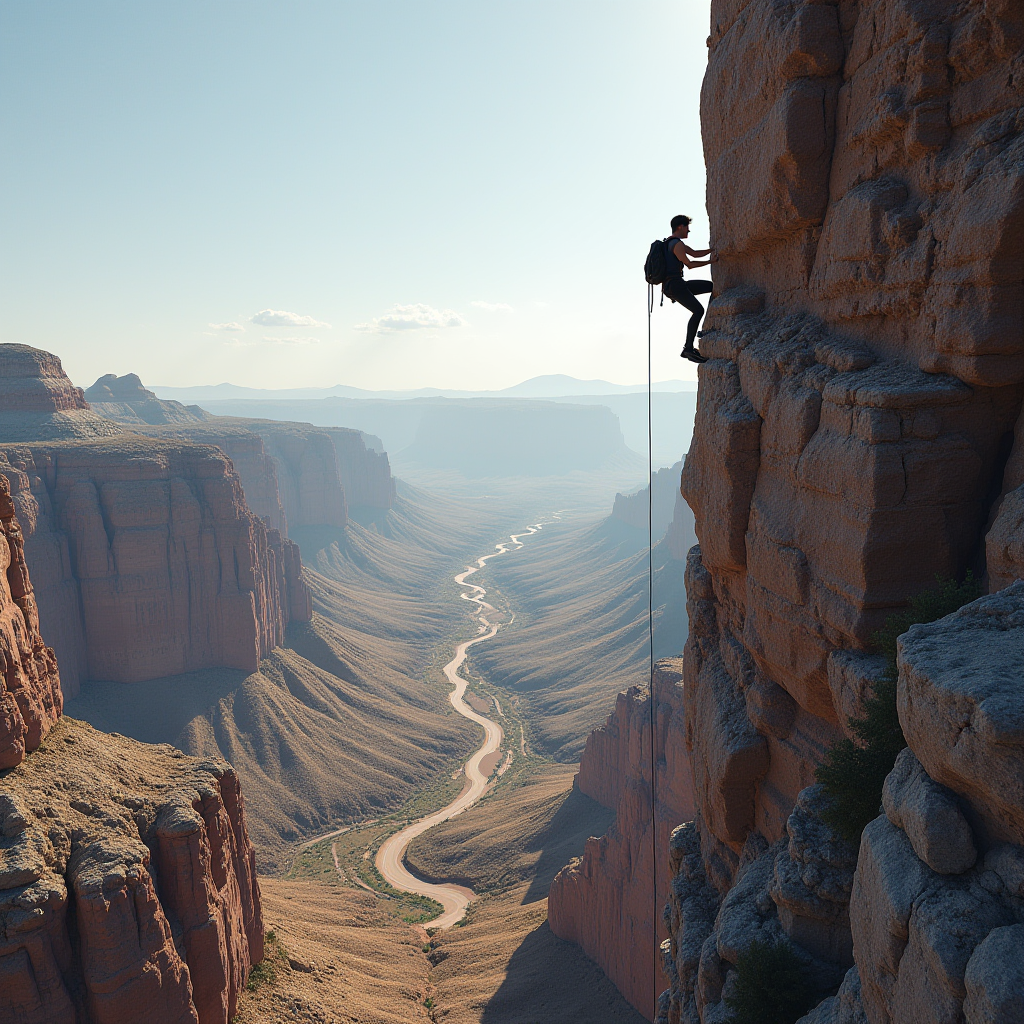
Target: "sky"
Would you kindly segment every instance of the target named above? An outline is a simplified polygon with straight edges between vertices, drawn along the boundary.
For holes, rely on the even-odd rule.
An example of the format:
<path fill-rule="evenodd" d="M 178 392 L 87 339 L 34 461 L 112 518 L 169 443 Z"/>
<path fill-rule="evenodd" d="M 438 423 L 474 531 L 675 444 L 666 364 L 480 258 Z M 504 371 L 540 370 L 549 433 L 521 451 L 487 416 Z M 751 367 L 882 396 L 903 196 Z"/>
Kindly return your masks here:
<path fill-rule="evenodd" d="M 325 2 L 62 2 L 13 0 L 0 6 L 0 182 L 0 339 L 55 351 L 76 384 L 87 386 L 103 373 L 137 373 L 150 385 L 236 384 L 270 388 L 350 385 L 372 389 L 435 387 L 498 389 L 547 372 L 631 385 L 647 375 L 646 252 L 677 212 L 694 216 L 691 245 L 708 246 L 698 94 L 706 63 L 710 0 L 580 0 Z M 696 379 L 695 366 L 678 358 L 687 314 L 666 304 L 653 317 L 654 379 Z"/>

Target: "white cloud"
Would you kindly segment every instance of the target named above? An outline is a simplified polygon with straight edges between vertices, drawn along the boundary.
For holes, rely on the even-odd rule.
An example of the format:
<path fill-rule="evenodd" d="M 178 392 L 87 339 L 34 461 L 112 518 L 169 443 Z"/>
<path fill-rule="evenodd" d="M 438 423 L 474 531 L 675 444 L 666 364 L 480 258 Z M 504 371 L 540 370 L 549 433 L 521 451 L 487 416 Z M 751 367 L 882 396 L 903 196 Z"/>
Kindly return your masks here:
<path fill-rule="evenodd" d="M 207 325 L 216 330 L 230 332 L 244 332 L 245 328 L 241 323 L 235 322 L 228 322 L 226 323 L 211 323 Z"/>
<path fill-rule="evenodd" d="M 266 309 L 255 314 L 251 319 L 252 323 L 266 327 L 317 328 L 330 328 L 331 324 L 319 321 L 310 316 L 305 316 L 285 311 Z"/>
<path fill-rule="evenodd" d="M 374 333 L 392 333 L 408 330 L 438 328 L 455 328 L 465 326 L 465 322 L 459 314 L 452 310 L 438 310 L 426 304 L 419 303 L 406 305 L 395 305 L 390 312 L 381 317 L 374 318 L 372 322 L 354 325 L 355 330 Z"/>
<path fill-rule="evenodd" d="M 495 303 L 479 300 L 473 300 L 471 305 L 489 312 L 511 312 L 513 307 L 506 303 Z"/>

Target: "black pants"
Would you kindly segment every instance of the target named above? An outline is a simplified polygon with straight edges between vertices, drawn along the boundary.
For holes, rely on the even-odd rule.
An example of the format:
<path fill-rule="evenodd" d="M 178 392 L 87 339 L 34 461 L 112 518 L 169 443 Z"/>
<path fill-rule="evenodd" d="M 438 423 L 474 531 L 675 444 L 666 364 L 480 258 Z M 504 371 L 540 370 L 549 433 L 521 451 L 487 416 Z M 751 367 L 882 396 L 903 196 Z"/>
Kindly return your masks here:
<path fill-rule="evenodd" d="M 664 294 L 672 300 L 685 306 L 692 314 L 688 322 L 685 346 L 689 348 L 693 347 L 695 336 L 705 311 L 703 305 L 696 299 L 696 295 L 710 293 L 713 286 L 711 281 L 701 280 L 685 280 L 680 278 L 667 280 L 663 286 Z"/>

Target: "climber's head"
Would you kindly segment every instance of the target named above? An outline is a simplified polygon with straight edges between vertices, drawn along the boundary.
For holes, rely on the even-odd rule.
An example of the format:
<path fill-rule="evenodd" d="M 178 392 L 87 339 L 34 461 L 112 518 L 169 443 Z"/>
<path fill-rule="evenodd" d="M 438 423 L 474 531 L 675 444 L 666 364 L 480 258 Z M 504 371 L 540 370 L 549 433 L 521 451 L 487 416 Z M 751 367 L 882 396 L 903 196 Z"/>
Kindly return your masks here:
<path fill-rule="evenodd" d="M 672 218 L 670 224 L 673 236 L 680 238 L 686 238 L 689 233 L 689 226 L 691 222 L 691 218 L 685 215 L 677 215 Z"/>

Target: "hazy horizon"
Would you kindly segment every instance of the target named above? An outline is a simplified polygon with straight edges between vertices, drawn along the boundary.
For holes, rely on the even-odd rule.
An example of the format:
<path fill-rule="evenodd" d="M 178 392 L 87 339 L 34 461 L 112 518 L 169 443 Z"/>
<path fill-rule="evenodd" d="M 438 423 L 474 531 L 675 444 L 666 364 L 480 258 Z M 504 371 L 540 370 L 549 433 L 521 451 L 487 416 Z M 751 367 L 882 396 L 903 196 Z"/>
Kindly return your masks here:
<path fill-rule="evenodd" d="M 695 216 L 693 242 L 704 246 L 707 233 L 698 109 L 710 0 L 541 4 L 532 0 L 510 7 L 328 4 L 152 7 L 115 3 L 89 8 L 50 1 L 1 11 L 5 189 L 19 200 L 6 208 L 0 340 L 53 350 L 76 382 L 132 372 L 163 387 L 231 382 L 250 387 L 306 387 L 338 382 L 370 390 L 436 387 L 495 391 L 547 372 L 625 384 L 646 379 L 645 285 L 639 271 L 649 243 L 678 211 Z M 686 316 L 678 307 L 654 310 L 654 377 L 695 379 L 695 368 L 677 357 Z"/>

